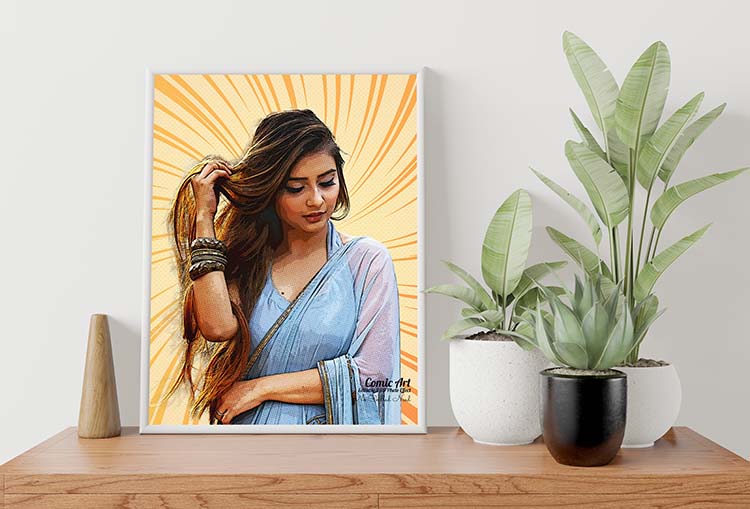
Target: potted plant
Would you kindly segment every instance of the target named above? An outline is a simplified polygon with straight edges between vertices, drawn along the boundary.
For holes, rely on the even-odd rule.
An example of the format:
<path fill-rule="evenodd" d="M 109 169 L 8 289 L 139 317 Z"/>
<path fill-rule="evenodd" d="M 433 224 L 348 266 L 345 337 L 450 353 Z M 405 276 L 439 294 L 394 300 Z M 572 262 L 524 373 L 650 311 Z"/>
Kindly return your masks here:
<path fill-rule="evenodd" d="M 539 370 L 547 365 L 546 358 L 521 336 L 510 337 L 509 332 L 525 332 L 516 312 L 534 306 L 539 298 L 535 282 L 567 262 L 542 263 L 526 267 L 532 233 L 532 209 L 529 194 L 518 189 L 498 208 L 486 231 L 481 254 L 482 275 L 488 290 L 470 274 L 453 263 L 445 262 L 449 269 L 463 280 L 465 285 L 444 284 L 428 288 L 425 292 L 447 295 L 463 302 L 462 318 L 449 327 L 442 336 L 450 342 L 450 395 L 453 411 L 461 427 L 477 442 L 496 445 L 514 445 L 530 443 L 540 435 L 539 410 Z M 472 328 L 480 328 L 486 331 L 466 336 L 459 335 Z"/>
<path fill-rule="evenodd" d="M 539 347 L 546 357 L 559 366 L 542 370 L 541 401 L 542 425 L 544 442 L 554 459 L 561 464 L 580 466 L 602 466 L 612 461 L 620 447 L 625 433 L 627 402 L 627 375 L 613 368 L 630 354 L 658 314 L 652 314 L 642 306 L 632 315 L 620 285 L 614 286 L 602 273 L 586 274 L 583 283 L 576 275 L 575 290 L 571 292 L 566 289 L 563 297 L 539 284 L 546 305 L 524 311 L 521 318 L 530 324 L 531 336 L 525 339 Z"/>
<path fill-rule="evenodd" d="M 699 93 L 659 125 L 666 100 L 670 76 L 670 56 L 663 42 L 655 42 L 637 59 L 620 87 L 602 60 L 585 42 L 569 31 L 563 35 L 563 47 L 572 72 L 584 95 L 600 133 L 598 141 L 571 109 L 573 122 L 583 141 L 579 143 L 568 141 L 565 146 L 566 157 L 590 199 L 596 214 L 583 202 L 544 175 L 532 169 L 537 176 L 577 212 L 587 224 L 594 242 L 595 250 L 553 228 L 547 228 L 550 237 L 590 275 L 600 271 L 608 284 L 622 284 L 627 304 L 632 315 L 638 306 L 645 306 L 655 313 L 659 302 L 653 290 L 658 279 L 671 264 L 704 235 L 710 225 L 703 226 L 662 250 L 662 234 L 672 213 L 690 197 L 744 173 L 748 168 L 713 174 L 674 185 L 673 180 L 679 163 L 686 151 L 723 111 L 725 103 L 694 120 L 705 94 Z M 672 426 L 678 414 L 681 401 L 680 383 L 674 365 L 639 357 L 640 340 L 619 369 L 628 374 L 630 414 L 623 446 L 636 447 L 650 446 Z M 600 252 L 601 239 L 606 237 L 608 245 Z"/>

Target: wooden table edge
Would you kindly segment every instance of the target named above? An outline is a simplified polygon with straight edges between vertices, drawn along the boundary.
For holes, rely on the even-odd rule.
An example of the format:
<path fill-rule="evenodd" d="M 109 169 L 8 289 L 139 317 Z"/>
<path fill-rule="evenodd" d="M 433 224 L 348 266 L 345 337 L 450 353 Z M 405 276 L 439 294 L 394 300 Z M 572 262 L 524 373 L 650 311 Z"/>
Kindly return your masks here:
<path fill-rule="evenodd" d="M 725 472 L 674 473 L 664 474 L 641 472 L 629 474 L 604 468 L 573 469 L 569 472 L 540 473 L 496 472 L 457 473 L 447 472 L 399 473 L 375 472 L 353 473 L 240 473 L 236 474 L 148 472 L 132 473 L 39 473 L 14 471 L 12 464 L 17 457 L 42 455 L 55 445 L 77 433 L 75 427 L 69 427 L 35 446 L 0 467 L 2 499 L 7 495 L 38 494 L 124 494 L 131 493 L 154 494 L 188 494 L 193 493 L 214 494 L 263 493 L 267 494 L 292 493 L 328 494 L 343 493 L 377 494 L 397 496 L 466 494 L 497 495 L 503 494 L 572 495 L 584 489 L 592 495 L 623 495 L 637 493 L 675 496 L 681 494 L 709 495 L 713 494 L 750 496 L 750 463 L 689 428 L 675 427 L 670 439 L 696 441 L 701 446 L 719 452 L 722 459 L 729 459 L 733 467 Z M 433 427 L 429 431 L 439 434 L 463 434 L 462 430 L 452 427 Z M 134 427 L 122 428 L 131 434 Z"/>

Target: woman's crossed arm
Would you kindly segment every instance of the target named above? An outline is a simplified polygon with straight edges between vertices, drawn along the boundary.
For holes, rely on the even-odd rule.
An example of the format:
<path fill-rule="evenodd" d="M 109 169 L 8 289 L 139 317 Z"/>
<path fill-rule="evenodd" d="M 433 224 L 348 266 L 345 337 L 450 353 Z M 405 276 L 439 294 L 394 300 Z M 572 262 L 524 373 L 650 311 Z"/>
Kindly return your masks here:
<path fill-rule="evenodd" d="M 324 404 L 324 398 L 323 389 L 318 370 L 314 368 L 307 370 L 266 376 L 248 380 L 238 381 L 222 397 L 217 407 L 222 423 L 230 423 L 234 417 L 255 407 L 268 400 L 273 400 L 290 403 L 303 404 Z"/>

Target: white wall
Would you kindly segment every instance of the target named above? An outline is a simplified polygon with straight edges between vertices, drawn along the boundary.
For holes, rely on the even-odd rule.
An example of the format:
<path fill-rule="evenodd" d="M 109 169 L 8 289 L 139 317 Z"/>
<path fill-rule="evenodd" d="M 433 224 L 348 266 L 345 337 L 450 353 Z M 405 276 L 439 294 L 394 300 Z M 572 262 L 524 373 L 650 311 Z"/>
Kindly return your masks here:
<path fill-rule="evenodd" d="M 492 212 L 513 189 L 523 186 L 531 192 L 535 206 L 533 261 L 561 257 L 542 229 L 548 223 L 585 238 L 581 221 L 529 174 L 530 163 L 569 188 L 579 189 L 563 155 L 563 141 L 575 135 L 566 110 L 571 106 L 593 127 L 561 50 L 561 33 L 569 28 L 598 50 L 620 82 L 641 51 L 659 38 L 671 49 L 673 68 L 669 113 L 703 89 L 707 108 L 728 101 L 726 114 L 695 144 L 682 163 L 680 180 L 750 164 L 750 40 L 746 36 L 750 8 L 739 2 L 580 1 L 470 2 L 445 1 L 315 2 L 44 2 L 3 0 L 0 4 L 0 108 L 2 259 L 2 386 L 0 463 L 77 421 L 89 314 L 99 312 L 110 314 L 123 425 L 137 425 L 138 405 L 143 210 L 145 67 L 189 71 L 220 70 L 274 72 L 429 70 L 426 77 L 426 226 L 426 285 L 450 279 L 439 259 L 450 259 L 478 274 L 481 239 Z M 745 177 L 693 199 L 671 222 L 670 240 L 713 220 L 714 226 L 695 249 L 675 264 L 660 282 L 658 292 L 669 310 L 653 329 L 644 353 L 675 362 L 681 374 L 685 397 L 679 421 L 744 456 L 750 455 L 747 365 L 750 359 L 746 312 L 750 301 L 750 269 L 747 260 L 750 177 Z M 459 308 L 440 296 L 428 296 L 426 335 L 428 358 L 427 425 L 454 425 L 448 397 L 448 350 L 437 338 Z"/>

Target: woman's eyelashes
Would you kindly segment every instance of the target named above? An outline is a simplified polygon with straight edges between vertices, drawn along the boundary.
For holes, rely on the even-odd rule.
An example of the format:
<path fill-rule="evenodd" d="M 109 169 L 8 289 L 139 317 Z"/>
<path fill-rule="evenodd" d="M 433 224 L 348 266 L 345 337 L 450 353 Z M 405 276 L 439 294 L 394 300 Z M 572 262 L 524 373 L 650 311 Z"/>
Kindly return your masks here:
<path fill-rule="evenodd" d="M 292 194 L 296 194 L 300 192 L 304 189 L 304 186 L 300 187 L 290 186 L 286 186 L 286 190 Z M 323 182 L 320 183 L 321 186 L 326 187 L 331 187 L 335 185 L 336 185 L 335 179 L 333 177 L 331 180 Z"/>

